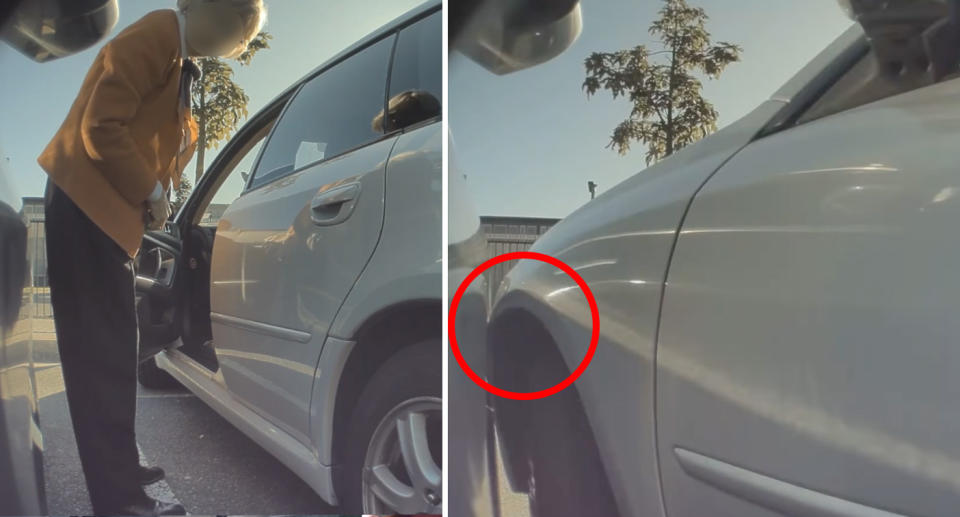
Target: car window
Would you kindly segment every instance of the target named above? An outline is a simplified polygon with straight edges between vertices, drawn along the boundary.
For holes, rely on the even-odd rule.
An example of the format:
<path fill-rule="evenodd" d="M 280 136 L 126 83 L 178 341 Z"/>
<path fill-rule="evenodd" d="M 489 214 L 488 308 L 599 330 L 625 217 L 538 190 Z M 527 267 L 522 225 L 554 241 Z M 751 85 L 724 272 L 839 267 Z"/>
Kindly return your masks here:
<path fill-rule="evenodd" d="M 378 139 L 383 134 L 374 122 L 383 115 L 387 70 L 394 37 L 388 37 L 355 54 L 307 82 L 289 104 L 268 142 L 256 169 L 251 187 L 257 187 L 313 163 L 336 156 L 344 152 Z"/>
<path fill-rule="evenodd" d="M 389 129 L 400 129 L 439 116 L 441 111 L 442 87 L 442 32 L 441 13 L 437 12 L 401 31 L 398 38 L 393 67 L 390 75 L 389 108 L 391 115 Z"/>
<path fill-rule="evenodd" d="M 873 53 L 869 52 L 860 59 L 847 71 L 812 105 L 797 119 L 797 125 L 802 124 L 857 107 L 871 102 L 933 84 L 926 74 L 906 74 L 902 76 L 892 75 L 882 72 L 880 64 Z"/>
<path fill-rule="evenodd" d="M 235 201 L 243 192 L 247 177 L 265 140 L 265 134 L 255 142 L 246 152 L 234 168 L 228 172 L 223 182 L 217 190 L 209 203 L 204 210 L 199 225 L 216 227 L 220 218 L 227 207 Z"/>

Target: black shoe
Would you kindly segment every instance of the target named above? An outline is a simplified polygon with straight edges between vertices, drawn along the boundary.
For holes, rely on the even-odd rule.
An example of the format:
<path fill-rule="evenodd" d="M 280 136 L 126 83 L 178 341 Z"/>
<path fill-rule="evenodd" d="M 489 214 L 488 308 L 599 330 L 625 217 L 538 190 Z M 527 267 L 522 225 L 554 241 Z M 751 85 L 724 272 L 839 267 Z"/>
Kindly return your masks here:
<path fill-rule="evenodd" d="M 185 509 L 181 504 L 159 501 L 148 497 L 144 502 L 137 504 L 124 507 L 119 509 L 115 512 L 106 512 L 110 515 L 127 516 L 140 516 L 149 517 L 169 515 L 186 515 Z"/>
<path fill-rule="evenodd" d="M 144 486 L 155 483 L 161 480 L 165 477 L 165 473 L 163 469 L 158 467 L 151 467 L 139 466 L 138 477 L 140 484 Z"/>

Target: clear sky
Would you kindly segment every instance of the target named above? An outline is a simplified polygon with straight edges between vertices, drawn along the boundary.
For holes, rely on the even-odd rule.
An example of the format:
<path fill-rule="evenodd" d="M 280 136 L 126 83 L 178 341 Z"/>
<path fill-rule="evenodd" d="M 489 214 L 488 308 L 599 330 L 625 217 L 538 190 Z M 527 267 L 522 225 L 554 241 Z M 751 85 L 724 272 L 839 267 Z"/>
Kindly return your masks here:
<path fill-rule="evenodd" d="M 265 28 L 274 36 L 269 50 L 257 55 L 248 67 L 235 66 L 235 79 L 245 90 L 250 98 L 249 111 L 252 115 L 283 90 L 327 59 L 379 27 L 420 4 L 424 0 L 266 0 L 268 19 Z M 33 62 L 5 45 L 0 44 L 0 113 L 4 114 L 0 125 L 0 163 L 12 178 L 12 188 L 21 196 L 41 196 L 47 177 L 36 163 L 36 158 L 59 126 L 73 101 L 84 76 L 101 45 L 67 58 L 41 65 Z M 176 6 L 175 0 L 120 0 L 120 17 L 114 34 L 150 11 Z M 205 161 L 209 164 L 218 151 L 210 150 Z M 192 180 L 194 167 L 192 162 L 186 170 Z"/>
<path fill-rule="evenodd" d="M 506 76 L 494 76 L 461 56 L 451 55 L 449 87 L 450 119 L 460 167 L 467 176 L 467 183 L 481 215 L 563 217 L 588 200 L 587 180 L 597 181 L 600 193 L 645 168 L 645 151 L 639 143 L 624 157 L 605 147 L 614 127 L 628 115 L 629 103 L 611 100 L 608 93 L 600 92 L 589 100 L 580 88 L 585 75 L 582 61 L 593 51 L 612 51 L 655 42 L 646 31 L 663 2 L 651 0 L 582 0 L 584 30 L 578 41 L 564 54 L 541 66 Z M 711 19 L 706 26 L 716 40 L 737 43 L 743 47 L 742 62 L 732 65 L 718 81 L 705 81 L 704 94 L 719 110 L 721 128 L 744 115 L 778 89 L 790 77 L 853 23 L 842 14 L 836 0 L 688 0 L 690 4 L 705 8 Z"/>

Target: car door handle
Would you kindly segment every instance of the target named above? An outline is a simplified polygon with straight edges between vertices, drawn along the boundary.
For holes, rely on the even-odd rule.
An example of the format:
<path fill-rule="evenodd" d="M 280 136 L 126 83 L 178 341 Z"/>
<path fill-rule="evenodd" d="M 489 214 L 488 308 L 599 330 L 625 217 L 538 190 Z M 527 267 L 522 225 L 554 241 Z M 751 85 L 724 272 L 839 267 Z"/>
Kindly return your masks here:
<path fill-rule="evenodd" d="M 341 223 L 351 216 L 361 191 L 361 183 L 351 183 L 320 192 L 312 200 L 310 205 L 311 211 L 311 219 L 316 225 L 327 226 Z"/>

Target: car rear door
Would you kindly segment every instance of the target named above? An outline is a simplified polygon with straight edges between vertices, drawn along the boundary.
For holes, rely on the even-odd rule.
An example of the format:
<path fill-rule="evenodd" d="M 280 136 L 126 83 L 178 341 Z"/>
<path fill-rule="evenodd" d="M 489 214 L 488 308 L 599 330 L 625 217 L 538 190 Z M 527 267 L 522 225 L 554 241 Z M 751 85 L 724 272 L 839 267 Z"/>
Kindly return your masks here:
<path fill-rule="evenodd" d="M 960 318 L 956 317 L 960 301 L 960 168 L 960 80 L 952 79 L 806 122 L 754 141 L 719 170 L 693 200 L 676 245 L 664 297 L 657 353 L 656 417 L 664 499 L 668 516 L 728 516 L 955 515 L 960 505 L 960 376 Z"/>
<path fill-rule="evenodd" d="M 397 36 L 390 33 L 306 81 L 287 106 L 268 139 L 252 173 L 247 191 L 225 211 L 220 221 L 214 245 L 211 272 L 211 316 L 214 341 L 224 380 L 233 396 L 302 441 L 308 442 L 308 416 L 311 388 L 320 351 L 333 317 L 375 248 L 383 225 L 385 166 L 397 134 L 386 134 L 376 121 L 383 118 L 389 62 Z"/>

